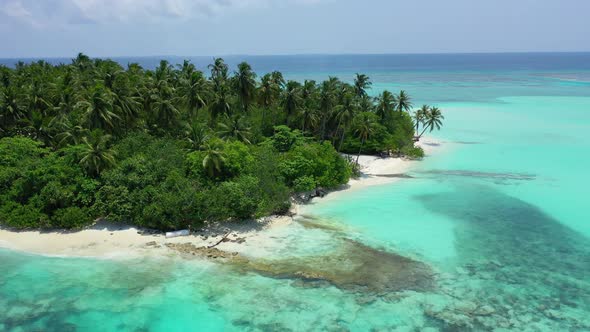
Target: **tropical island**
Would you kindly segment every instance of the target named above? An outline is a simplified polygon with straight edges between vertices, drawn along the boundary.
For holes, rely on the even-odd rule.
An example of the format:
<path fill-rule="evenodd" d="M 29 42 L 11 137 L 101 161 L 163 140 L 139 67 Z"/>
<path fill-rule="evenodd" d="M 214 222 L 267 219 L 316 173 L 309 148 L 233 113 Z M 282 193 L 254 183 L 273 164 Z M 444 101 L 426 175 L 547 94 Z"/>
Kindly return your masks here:
<path fill-rule="evenodd" d="M 438 108 L 425 105 L 414 112 L 411 99 L 405 91 L 394 94 L 386 90 L 375 98 L 369 96 L 370 81 L 367 75 L 357 74 L 352 85 L 333 77 L 321 83 L 310 80 L 299 82 L 287 80 L 277 71 L 258 77 L 248 63 L 243 62 L 232 72 L 222 58 L 215 59 L 207 76 L 188 61 L 175 67 L 163 60 L 153 72 L 131 63 L 125 69 L 113 60 L 93 59 L 81 53 L 69 64 L 53 65 L 40 61 L 29 64 L 19 63 L 14 68 L 0 67 L 0 225 L 12 229 L 78 229 L 93 224 L 98 218 L 158 230 L 197 229 L 207 221 L 235 221 L 285 213 L 289 211 L 292 195 L 296 193 L 339 188 L 359 173 L 360 155 L 390 155 L 421 158 L 425 152 L 414 143 L 426 132 L 441 128 L 443 116 Z"/>

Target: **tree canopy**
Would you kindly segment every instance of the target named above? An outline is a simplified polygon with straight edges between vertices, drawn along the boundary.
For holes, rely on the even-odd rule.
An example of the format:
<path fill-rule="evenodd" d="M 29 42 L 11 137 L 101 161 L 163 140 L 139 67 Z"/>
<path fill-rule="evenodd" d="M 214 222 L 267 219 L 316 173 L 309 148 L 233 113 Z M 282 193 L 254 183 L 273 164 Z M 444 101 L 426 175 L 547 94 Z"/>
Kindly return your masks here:
<path fill-rule="evenodd" d="M 285 212 L 289 207 L 291 193 L 321 188 L 335 188 L 348 182 L 354 166 L 338 153 L 377 153 L 394 150 L 417 153 L 412 141 L 421 124 L 423 130 L 439 129 L 444 117 L 438 108 L 427 106 L 418 116 L 410 117 L 411 99 L 405 90 L 396 95 L 386 91 L 372 99 L 370 77 L 358 73 L 353 82 L 347 83 L 333 77 L 323 82 L 286 80 L 279 71 L 258 75 L 247 62 L 240 63 L 233 72 L 221 58 L 216 58 L 206 74 L 187 61 L 175 66 L 163 60 L 154 70 L 147 70 L 136 64 L 128 64 L 126 68 L 111 60 L 95 59 L 79 54 L 70 64 L 52 65 L 42 61 L 18 65 L 14 68 L 0 67 L 0 223 L 15 228 L 70 228 L 81 227 L 101 218 L 165 230 L 177 229 L 206 221 L 238 220 Z"/>

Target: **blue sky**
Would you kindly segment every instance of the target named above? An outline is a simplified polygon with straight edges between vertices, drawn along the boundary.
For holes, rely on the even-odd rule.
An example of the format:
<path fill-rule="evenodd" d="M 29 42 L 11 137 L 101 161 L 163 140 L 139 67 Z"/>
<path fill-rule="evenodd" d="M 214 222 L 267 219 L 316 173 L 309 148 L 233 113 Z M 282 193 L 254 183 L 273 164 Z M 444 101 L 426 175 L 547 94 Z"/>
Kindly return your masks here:
<path fill-rule="evenodd" d="M 311 53 L 408 53 L 487 52 L 557 51 L 590 51 L 590 0 L 326 0 L 0 0 L 0 57 L 47 57 L 72 56 L 81 51 L 93 56 L 158 55 L 296 54 Z"/>

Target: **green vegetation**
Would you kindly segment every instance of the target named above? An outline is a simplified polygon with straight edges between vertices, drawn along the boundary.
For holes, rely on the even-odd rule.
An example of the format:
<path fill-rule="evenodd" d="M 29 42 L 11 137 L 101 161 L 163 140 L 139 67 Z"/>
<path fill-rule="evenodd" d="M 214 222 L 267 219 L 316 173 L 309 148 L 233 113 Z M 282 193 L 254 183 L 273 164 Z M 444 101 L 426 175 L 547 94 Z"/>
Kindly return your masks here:
<path fill-rule="evenodd" d="M 440 128 L 442 116 L 437 108 L 429 108 L 415 122 L 409 114 L 413 103 L 405 91 L 396 96 L 386 91 L 373 100 L 368 94 L 371 83 L 367 75 L 358 75 L 352 85 L 331 77 L 323 83 L 286 81 L 280 72 L 265 73 L 259 80 L 250 66 L 241 62 L 233 74 L 221 58 L 209 66 L 209 77 L 187 61 L 176 67 L 163 60 L 153 72 L 131 63 L 125 68 L 110 60 L 91 59 L 81 53 L 68 65 L 53 66 L 41 61 L 26 65 L 20 62 L 14 69 L 0 66 L 0 224 L 16 228 L 80 228 L 101 217 L 114 221 L 167 230 L 182 228 L 209 220 L 236 220 L 286 212 L 290 205 L 290 196 L 295 192 L 335 188 L 347 182 L 359 168 L 339 153 L 359 154 L 395 151 L 417 158 L 424 153 L 413 145 L 414 135 L 422 124 L 422 132 Z"/>

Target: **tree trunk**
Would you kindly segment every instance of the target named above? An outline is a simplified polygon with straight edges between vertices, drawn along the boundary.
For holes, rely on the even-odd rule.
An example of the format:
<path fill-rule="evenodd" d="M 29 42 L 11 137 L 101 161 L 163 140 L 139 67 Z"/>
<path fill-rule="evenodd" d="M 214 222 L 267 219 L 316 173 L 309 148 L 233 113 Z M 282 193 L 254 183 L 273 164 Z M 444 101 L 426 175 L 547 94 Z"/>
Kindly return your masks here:
<path fill-rule="evenodd" d="M 325 139 L 325 133 L 326 117 L 323 113 L 322 115 L 321 124 L 321 134 L 320 132 L 321 138 L 321 142 L 323 143 Z"/>
<path fill-rule="evenodd" d="M 430 126 L 424 126 L 423 130 L 418 137 L 418 138 L 422 138 L 421 137 L 428 128 Z"/>
<path fill-rule="evenodd" d="M 361 152 L 365 142 L 365 140 L 364 138 L 361 142 L 361 148 L 360 146 L 359 151 L 357 155 L 356 162 L 357 166 L 359 164 L 359 160 Z"/>
<path fill-rule="evenodd" d="M 342 133 L 339 145 L 338 152 L 340 152 L 342 147 L 345 133 L 344 127 L 342 130 Z"/>

